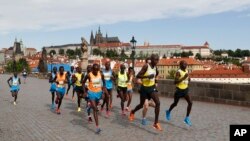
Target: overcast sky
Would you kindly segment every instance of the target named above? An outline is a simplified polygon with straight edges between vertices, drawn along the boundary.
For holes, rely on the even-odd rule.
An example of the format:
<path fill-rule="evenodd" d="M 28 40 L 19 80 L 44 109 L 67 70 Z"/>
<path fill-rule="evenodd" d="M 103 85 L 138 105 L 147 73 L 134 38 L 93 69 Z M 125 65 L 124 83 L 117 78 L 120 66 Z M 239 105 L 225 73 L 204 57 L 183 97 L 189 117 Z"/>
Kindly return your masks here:
<path fill-rule="evenodd" d="M 238 48 L 245 49 L 250 49 L 250 0 L 151 0 L 60 0 L 0 0 L 0 48 L 12 46 L 15 38 L 23 40 L 25 46 L 39 49 L 44 46 L 57 45 L 72 43 L 79 43 L 82 36 L 89 40 L 91 30 L 97 31 L 99 24 L 104 35 L 108 32 L 108 36 L 118 36 L 122 42 L 129 42 L 133 34 L 140 45 L 146 40 L 152 44 L 172 44 L 195 45 L 202 45 L 207 40 L 213 49 L 234 49 Z"/>

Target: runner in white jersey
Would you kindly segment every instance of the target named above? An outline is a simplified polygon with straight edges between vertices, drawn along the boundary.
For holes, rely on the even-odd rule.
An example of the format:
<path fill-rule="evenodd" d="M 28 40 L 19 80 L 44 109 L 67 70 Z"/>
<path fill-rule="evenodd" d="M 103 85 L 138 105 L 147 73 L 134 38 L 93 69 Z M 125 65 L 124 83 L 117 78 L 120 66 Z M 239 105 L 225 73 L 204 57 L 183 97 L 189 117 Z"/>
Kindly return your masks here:
<path fill-rule="evenodd" d="M 20 89 L 20 86 L 21 82 L 19 77 L 18 77 L 16 72 L 15 71 L 14 76 L 10 77 L 7 82 L 10 88 L 11 94 L 12 92 L 12 97 L 14 97 L 14 101 L 13 104 L 16 105 L 17 96 Z M 11 80 L 11 85 L 10 83 Z"/>

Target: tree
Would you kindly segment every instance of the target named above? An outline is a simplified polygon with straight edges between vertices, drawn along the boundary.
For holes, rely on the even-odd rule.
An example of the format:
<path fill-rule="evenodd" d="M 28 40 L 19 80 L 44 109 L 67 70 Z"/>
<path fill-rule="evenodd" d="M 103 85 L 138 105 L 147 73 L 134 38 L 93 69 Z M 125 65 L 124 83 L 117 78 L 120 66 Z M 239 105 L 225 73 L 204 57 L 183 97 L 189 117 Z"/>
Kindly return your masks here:
<path fill-rule="evenodd" d="M 75 51 L 75 55 L 76 55 L 81 58 L 82 57 L 82 53 L 81 49 L 76 48 Z"/>
<path fill-rule="evenodd" d="M 242 53 L 243 57 L 249 57 L 250 55 L 250 51 L 248 50 L 242 50 Z"/>
<path fill-rule="evenodd" d="M 175 78 L 176 70 L 172 69 L 168 71 L 168 75 L 169 74 L 167 77 L 167 79 L 174 79 Z"/>
<path fill-rule="evenodd" d="M 51 55 L 53 53 L 55 56 L 56 52 L 55 50 L 52 50 L 48 53 Z"/>
<path fill-rule="evenodd" d="M 195 58 L 201 60 L 201 58 L 202 58 L 200 53 L 197 53 L 195 56 Z"/>
<path fill-rule="evenodd" d="M 101 55 L 102 53 L 100 49 L 96 48 L 94 49 L 93 50 L 93 55 Z"/>
<path fill-rule="evenodd" d="M 124 61 L 127 57 L 128 58 L 129 57 L 125 54 L 125 50 L 123 48 L 120 55 L 120 60 Z"/>
<path fill-rule="evenodd" d="M 60 55 L 64 55 L 65 54 L 64 49 L 60 49 L 59 52 Z"/>
<path fill-rule="evenodd" d="M 12 71 L 18 72 L 22 72 L 24 68 L 25 69 L 29 72 L 30 72 L 30 68 L 27 61 L 25 60 L 27 59 L 22 58 L 20 59 L 18 60 L 20 61 L 9 61 L 6 66 L 5 68 L 7 72 L 14 72 Z M 15 68 L 15 69 L 12 68 L 16 67 Z"/>
<path fill-rule="evenodd" d="M 228 55 L 229 56 L 234 57 L 235 55 L 234 51 L 230 50 L 227 51 Z"/>
<path fill-rule="evenodd" d="M 192 51 L 189 51 L 188 54 L 188 56 L 193 56 L 194 55 Z"/>
<path fill-rule="evenodd" d="M 71 59 L 75 59 L 76 58 L 75 53 L 75 51 L 71 49 L 67 49 L 66 53 L 69 58 Z"/>
<path fill-rule="evenodd" d="M 235 53 L 235 57 L 243 57 L 243 55 L 241 49 L 236 49 Z"/>
<path fill-rule="evenodd" d="M 187 52 L 182 52 L 181 55 L 181 57 L 189 57 L 189 53 Z"/>

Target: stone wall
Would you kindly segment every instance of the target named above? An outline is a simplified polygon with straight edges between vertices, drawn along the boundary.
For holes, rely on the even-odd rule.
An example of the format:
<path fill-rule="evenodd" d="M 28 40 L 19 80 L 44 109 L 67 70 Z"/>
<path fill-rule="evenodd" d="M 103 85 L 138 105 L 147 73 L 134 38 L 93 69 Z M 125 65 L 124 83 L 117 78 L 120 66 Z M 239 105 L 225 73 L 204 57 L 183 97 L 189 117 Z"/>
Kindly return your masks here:
<path fill-rule="evenodd" d="M 250 107 L 250 85 L 244 84 L 231 84 L 213 83 L 195 82 L 191 82 L 190 85 L 190 89 L 189 93 L 193 100 L 210 102 L 226 104 L 244 106 Z M 175 86 L 173 80 L 159 80 L 158 87 L 159 93 L 161 96 L 172 97 L 173 97 L 175 90 Z"/>

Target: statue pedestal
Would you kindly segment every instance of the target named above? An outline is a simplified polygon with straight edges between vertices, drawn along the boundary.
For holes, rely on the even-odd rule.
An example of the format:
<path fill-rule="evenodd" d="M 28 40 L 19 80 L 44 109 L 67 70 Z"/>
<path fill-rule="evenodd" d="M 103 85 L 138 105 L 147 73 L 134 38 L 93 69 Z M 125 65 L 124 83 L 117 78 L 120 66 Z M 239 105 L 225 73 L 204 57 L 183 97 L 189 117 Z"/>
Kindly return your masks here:
<path fill-rule="evenodd" d="M 81 58 L 81 65 L 82 71 L 86 72 L 87 70 L 88 63 L 88 59 L 86 58 Z"/>

